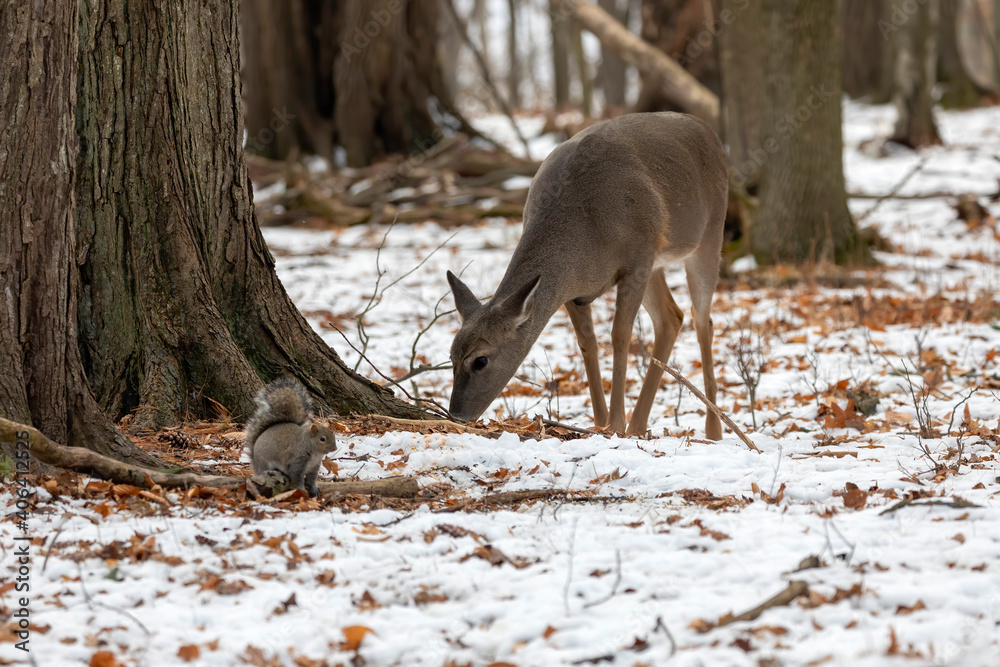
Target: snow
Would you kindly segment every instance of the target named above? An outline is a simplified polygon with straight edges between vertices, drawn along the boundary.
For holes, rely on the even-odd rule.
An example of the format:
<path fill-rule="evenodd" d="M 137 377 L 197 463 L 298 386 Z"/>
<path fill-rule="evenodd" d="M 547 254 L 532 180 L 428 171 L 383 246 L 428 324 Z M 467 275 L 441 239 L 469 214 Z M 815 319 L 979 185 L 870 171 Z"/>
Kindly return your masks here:
<path fill-rule="evenodd" d="M 1000 525 L 996 439 L 958 433 L 964 407 L 958 408 L 952 435 L 919 438 L 905 369 L 929 358 L 949 371 L 926 402 L 941 434 L 962 397 L 1000 372 L 998 318 L 945 318 L 868 327 L 836 319 L 837 306 L 868 301 L 873 319 L 894 307 L 889 298 L 996 300 L 998 241 L 991 227 L 967 231 L 945 199 L 884 201 L 867 219 L 898 248 L 878 256 L 886 267 L 874 287 L 720 288 L 716 298 L 716 355 L 723 407 L 762 450 L 753 454 L 727 429 L 721 442 L 705 442 L 703 407 L 666 381 L 650 416 L 651 440 L 600 435 L 577 440 L 399 432 L 341 436 L 335 455 L 341 477 L 415 474 L 422 484 L 448 483 L 461 498 L 525 489 L 560 489 L 579 495 L 489 512 L 446 511 L 443 503 L 428 502 L 411 510 L 331 508 L 295 512 L 257 504 L 252 518 L 223 504 L 186 504 L 177 492 L 170 507 L 100 513 L 89 500 L 40 492 L 28 533 L 55 541 L 31 547 L 32 657 L 47 667 L 87 664 L 96 650 L 107 650 L 127 665 L 240 665 L 252 645 L 281 664 L 453 665 L 503 663 L 519 665 L 952 665 L 992 667 L 1000 663 Z M 265 228 L 283 284 L 320 334 L 366 377 L 379 377 L 343 340 L 362 348 L 353 317 L 369 305 L 380 270 L 385 274 L 365 321 L 368 359 L 386 375 L 397 376 L 410 367 L 413 343 L 427 363 L 445 363 L 458 320 L 453 313 L 428 326 L 436 313 L 452 307 L 444 271 L 455 270 L 483 298 L 497 287 L 521 226 L 495 220 L 451 231 L 432 224 L 348 228 L 331 232 Z M 995 192 L 1000 171 L 1000 110 L 938 113 L 946 147 L 876 159 L 862 152 L 861 143 L 889 132 L 892 109 L 848 104 L 845 108 L 845 161 L 849 191 L 884 194 L 921 160 L 927 161 L 901 193 Z M 559 312 L 529 355 L 515 383 L 534 390 L 496 400 L 486 417 L 538 414 L 586 427 L 591 425 L 586 389 L 553 396 L 545 384 L 558 376 L 583 374 L 566 314 Z M 745 317 L 761 330 L 764 358 L 755 431 L 732 360 Z M 867 379 L 883 396 L 866 432 L 826 424 L 820 413 L 847 400 L 827 387 L 845 380 L 852 387 Z M 747 612 L 795 581 L 808 583 L 809 597 L 764 611 L 761 617 L 700 632 L 725 614 Z M 969 416 L 995 434 L 1000 412 L 995 389 L 984 388 L 968 399 Z M 687 323 L 675 347 L 672 364 L 700 385 L 695 336 Z M 605 378 L 610 378 L 611 297 L 594 302 Z M 420 394 L 448 402 L 450 371 L 417 375 Z M 150 540 L 152 558 L 99 549 Z M 667 276 L 680 307 L 690 309 L 681 269 Z M 343 645 L 348 626 L 371 628 L 356 652 Z M 474 554 L 488 544 L 511 561 L 496 566 Z M 26 660 L 8 637 L 0 646 L 0 660 Z M 188 663 L 177 652 L 183 645 L 199 645 L 201 657 Z M 865 498 L 861 508 L 848 507 L 849 483 Z M 6 551 L 2 578 L 10 582 L 16 564 Z M 19 533 L 12 522 L 2 523 L 4 545 Z M 238 587 L 234 593 L 209 584 L 215 575 Z M 493 117 L 482 126 L 499 134 L 506 118 Z M 854 199 L 851 210 L 865 212 L 876 200 Z M 811 554 L 823 567 L 794 571 Z M 13 488 L 6 486 L 1 497 L 13 512 Z M 3 606 L 16 607 L 15 592 L 4 591 Z M 400 462 L 389 474 L 371 461 Z M 652 330 L 644 314 L 636 332 Z M 913 503 L 888 511 L 911 493 Z"/>

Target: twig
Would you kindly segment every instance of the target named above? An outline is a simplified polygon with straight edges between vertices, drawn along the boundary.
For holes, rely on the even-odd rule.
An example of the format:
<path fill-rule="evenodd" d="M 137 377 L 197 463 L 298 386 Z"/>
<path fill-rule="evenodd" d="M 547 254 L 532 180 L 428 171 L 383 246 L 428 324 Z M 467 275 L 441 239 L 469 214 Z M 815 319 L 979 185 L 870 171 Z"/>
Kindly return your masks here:
<path fill-rule="evenodd" d="M 753 451 L 761 453 L 759 449 L 745 434 L 737 425 L 686 378 L 679 372 L 666 364 L 653 357 L 652 362 L 680 382 L 700 400 L 704 403 L 707 408 L 713 412 Z"/>
<path fill-rule="evenodd" d="M 127 611 L 121 608 L 98 601 L 92 599 L 86 587 L 82 568 L 79 562 L 77 564 L 79 580 L 84 598 L 88 605 L 92 610 L 95 606 L 119 613 L 135 622 L 139 627 L 147 636 L 151 635 L 150 630 L 136 617 Z"/>
<path fill-rule="evenodd" d="M 956 509 L 971 508 L 979 508 L 982 506 L 966 501 L 954 501 L 932 500 L 924 502 L 918 502 L 913 499 L 905 499 L 884 510 L 879 513 L 880 516 L 896 511 L 905 507 L 912 506 L 938 505 Z"/>
<path fill-rule="evenodd" d="M 866 219 L 888 199 L 895 198 L 904 185 L 924 167 L 929 159 L 930 155 L 924 155 L 918 162 L 892 189 L 889 193 L 881 197 L 868 209 L 859 216 L 856 220 L 856 224 L 860 223 Z"/>
<path fill-rule="evenodd" d="M 67 515 L 59 525 L 56 530 L 55 533 L 50 542 L 42 565 L 41 573 L 44 574 L 46 570 L 48 561 L 54 547 L 65 525 L 71 517 Z"/>
<path fill-rule="evenodd" d="M 546 418 L 541 418 L 542 424 L 549 427 L 554 427 L 563 428 L 569 431 L 585 435 L 594 435 L 599 434 L 599 432 L 574 426 L 573 425 Z"/>
<path fill-rule="evenodd" d="M 474 55 L 479 67 L 484 81 L 491 93 L 503 112 L 507 117 L 525 150 L 525 156 L 530 160 L 532 159 L 529 145 L 516 122 L 509 106 L 506 101 L 500 94 L 492 81 L 488 68 L 481 53 L 476 47 L 468 33 L 468 29 L 463 23 L 454 6 L 453 0 L 446 0 L 445 5 L 463 39 Z"/>
<path fill-rule="evenodd" d="M 736 616 L 730 616 L 720 619 L 716 627 L 723 627 L 736 622 L 756 620 L 765 610 L 779 606 L 786 606 L 792 603 L 796 599 L 809 593 L 809 586 L 805 581 L 795 580 L 790 582 L 784 590 L 756 607 Z"/>
<path fill-rule="evenodd" d="M 952 413 L 948 425 L 947 434 L 951 436 L 952 427 L 955 415 L 960 407 L 968 401 L 974 393 L 980 389 L 980 387 L 973 387 L 969 392 L 952 410 Z"/>
<path fill-rule="evenodd" d="M 583 606 L 584 609 L 590 608 L 604 603 L 613 598 L 622 579 L 622 572 L 620 550 L 616 549 L 615 553 L 616 561 L 616 575 L 611 589 L 609 593 L 603 597 L 586 603 Z"/>

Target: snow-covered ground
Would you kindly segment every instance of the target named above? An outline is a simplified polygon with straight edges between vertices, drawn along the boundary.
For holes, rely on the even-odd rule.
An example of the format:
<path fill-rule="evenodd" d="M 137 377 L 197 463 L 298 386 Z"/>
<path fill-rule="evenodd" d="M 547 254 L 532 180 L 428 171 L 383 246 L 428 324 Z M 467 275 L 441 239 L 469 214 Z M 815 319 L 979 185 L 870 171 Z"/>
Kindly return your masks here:
<path fill-rule="evenodd" d="M 398 432 L 342 436 L 335 459 L 341 476 L 410 475 L 443 489 L 441 498 L 398 510 L 353 505 L 298 512 L 256 504 L 188 503 L 177 493 L 143 511 L 94 499 L 58 497 L 41 488 L 28 533 L 46 540 L 31 547 L 31 657 L 46 667 L 87 664 L 94 655 L 128 665 L 568 665 L 949 665 L 994 667 L 1000 663 L 1000 469 L 997 464 L 1000 374 L 999 240 L 994 227 L 967 229 L 946 199 L 889 199 L 867 217 L 895 247 L 878 255 L 885 270 L 855 274 L 857 287 L 837 288 L 804 282 L 768 289 L 766 277 L 735 278 L 718 291 L 714 319 L 722 405 L 762 451 L 754 454 L 727 430 L 721 443 L 704 441 L 704 407 L 666 380 L 650 417 L 651 439 L 596 436 L 573 440 Z M 368 360 L 384 374 L 398 378 L 413 365 L 446 363 L 457 316 L 433 317 L 452 307 L 444 271 L 460 271 L 477 296 L 488 296 L 499 281 L 521 226 L 498 220 L 450 232 L 431 224 L 318 232 L 267 229 L 282 281 L 316 328 L 352 366 L 360 359 L 334 327 L 361 348 L 354 317 L 365 309 L 384 270 L 377 299 L 365 317 Z M 885 194 L 922 159 L 927 161 L 900 193 L 976 192 L 997 216 L 1000 206 L 986 202 L 1000 180 L 1000 109 L 939 114 L 946 147 L 876 159 L 858 149 L 863 142 L 889 132 L 893 115 L 888 108 L 847 105 L 845 126 L 847 186 L 854 193 Z M 559 312 L 536 345 L 507 396 L 497 400 L 486 417 L 540 415 L 583 426 L 591 425 L 581 360 L 565 313 Z M 522 489 L 558 489 L 579 493 L 510 510 L 462 512 L 462 500 Z M 741 338 L 764 359 L 754 423 L 733 361 Z M 747 612 L 795 582 L 804 582 L 809 591 L 790 604 L 768 607 L 757 619 L 719 625 L 725 615 Z M 674 349 L 673 364 L 700 385 L 695 335 L 687 324 Z M 1 604 L 14 610 L 12 523 L 5 522 Z M 450 370 L 416 375 L 420 395 L 448 403 Z M 606 379 L 610 377 L 610 297 L 594 303 Z M 881 397 L 868 418 L 846 409 L 848 389 Z M 681 308 L 689 309 L 683 271 L 667 277 Z M 13 647 L 9 618 L 0 663 L 27 658 Z M 644 314 L 636 330 L 640 351 L 652 330 Z M 639 371 L 631 367 L 629 407 L 638 393 Z M 854 199 L 851 210 L 864 213 L 875 200 Z M 919 437 L 920 407 L 933 434 Z M 818 556 L 820 566 L 796 571 L 808 556 Z M 379 377 L 364 361 L 359 372 Z M 11 490 L 1 496 L 13 512 Z"/>

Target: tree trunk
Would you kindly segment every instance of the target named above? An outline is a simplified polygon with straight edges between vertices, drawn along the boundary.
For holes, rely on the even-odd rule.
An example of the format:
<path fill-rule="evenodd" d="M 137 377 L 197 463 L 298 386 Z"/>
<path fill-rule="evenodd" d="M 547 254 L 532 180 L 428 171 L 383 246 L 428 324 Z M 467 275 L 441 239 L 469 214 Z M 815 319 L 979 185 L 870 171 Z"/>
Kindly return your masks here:
<path fill-rule="evenodd" d="M 242 0 L 244 13 L 241 18 L 246 56 L 245 64 L 248 149 L 281 160 L 295 147 L 332 158 L 334 145 L 343 146 L 349 166 L 364 166 L 381 153 L 424 151 L 439 139 L 439 131 L 428 108 L 432 97 L 450 106 L 437 58 L 440 0 L 348 0 L 337 3 L 302 0 L 271 2 L 267 0 Z"/>
<path fill-rule="evenodd" d="M 593 83 L 589 65 L 583 45 L 582 36 L 582 29 L 579 24 L 575 23 L 571 25 L 571 35 L 574 65 L 581 88 L 581 98 L 578 106 L 585 117 L 591 117 L 593 110 Z"/>
<path fill-rule="evenodd" d="M 102 405 L 119 416 L 137 409 L 134 424 L 157 427 L 185 417 L 217 416 L 219 408 L 237 417 L 249 416 L 260 381 L 288 374 L 298 376 L 326 408 L 338 411 L 414 413 L 416 409 L 393 398 L 390 392 L 354 374 L 310 327 L 284 292 L 255 220 L 243 148 L 237 16 L 232 0 L 121 3 L 109 0 L 87 4 L 81 22 L 77 128 L 81 141 L 77 190 L 79 223 L 77 257 L 81 258 L 82 291 L 78 308 L 87 374 Z"/>
<path fill-rule="evenodd" d="M 750 158 L 750 151 L 761 147 L 766 137 L 764 126 L 767 103 L 765 92 L 768 45 L 763 36 L 766 29 L 765 16 L 759 3 L 747 3 L 743 0 L 721 0 L 720 17 L 730 18 L 730 25 L 719 35 L 718 54 L 721 73 L 722 123 L 722 136 L 727 148 L 736 183 L 755 193 L 760 167 Z"/>
<path fill-rule="evenodd" d="M 512 109 L 519 109 L 521 105 L 520 87 L 522 78 L 521 74 L 520 59 L 518 53 L 518 39 L 517 0 L 508 0 L 509 23 L 508 40 L 508 98 Z"/>
<path fill-rule="evenodd" d="M 847 206 L 842 163 L 841 64 L 841 31 L 837 3 L 826 0 L 764 0 L 757 15 L 763 30 L 746 11 L 724 34 L 722 48 L 728 51 L 722 65 L 727 89 L 734 88 L 739 93 L 726 97 L 727 141 L 744 140 L 735 156 L 742 156 L 742 162 L 733 162 L 734 179 L 739 183 L 757 182 L 758 205 L 749 228 L 751 249 L 760 263 L 816 261 L 859 262 L 868 260 L 867 247 L 861 242 Z M 739 119 L 750 116 L 761 120 L 748 131 L 739 125 Z M 755 38 L 762 48 L 744 52 L 733 50 Z M 756 92 L 750 87 L 739 88 L 737 82 L 756 82 Z"/>
<path fill-rule="evenodd" d="M 550 4 L 550 12 L 549 10 L 552 46 L 554 106 L 556 110 L 563 111 L 569 107 L 569 95 L 570 85 L 569 80 L 570 26 L 565 16 L 560 11 L 560 0 L 549 0 Z"/>
<path fill-rule="evenodd" d="M 105 454 L 143 465 L 157 466 L 159 461 L 145 454 L 122 436 L 100 410 L 89 391 L 77 343 L 76 313 L 78 292 L 75 199 L 76 156 L 79 144 L 74 129 L 73 111 L 76 100 L 78 20 L 76 3 L 41 0 L 27 4 L 6 0 L 0 8 L 0 109 L 0 288 L 4 304 L 0 327 L 0 415 L 23 422 L 31 421 L 48 437 L 75 446 L 85 446 Z M 0 443 L 9 457 L 13 444 L 6 437 Z"/>
<path fill-rule="evenodd" d="M 712 3 L 705 0 L 642 0 L 642 39 L 656 47 L 677 62 L 704 86 L 718 96 L 721 90 L 719 62 L 716 56 L 715 40 L 728 25 L 712 12 Z M 665 95 L 654 74 L 645 73 L 640 75 L 642 86 L 635 110 L 642 112 L 669 110 L 679 111 L 683 109 Z"/>
<path fill-rule="evenodd" d="M 843 70 L 844 92 L 852 98 L 863 98 L 871 104 L 882 104 L 890 102 L 892 90 L 892 52 L 891 43 L 881 28 L 891 19 L 891 9 L 885 2 L 869 0 L 842 0 L 841 21 L 843 34 L 850 43 L 850 48 L 843 48 Z"/>
<path fill-rule="evenodd" d="M 933 87 L 936 81 L 937 55 L 937 36 L 939 17 L 938 0 L 926 0 L 914 4 L 914 11 L 903 20 L 896 22 L 892 36 L 894 55 L 894 77 L 893 102 L 897 112 L 897 120 L 891 140 L 913 148 L 942 144 L 933 115 Z M 894 11 L 905 11 L 897 7 Z"/>
<path fill-rule="evenodd" d="M 965 68 L 959 51 L 958 28 L 958 2 L 943 2 L 940 6 L 941 13 L 938 32 L 939 46 L 939 58 L 937 76 L 938 82 L 942 89 L 941 105 L 947 108 L 968 108 L 980 106 L 985 92 L 971 78 Z"/>
<path fill-rule="evenodd" d="M 602 47 L 602 59 L 598 69 L 598 77 L 603 94 L 606 111 L 624 109 L 626 104 L 626 66 L 624 61 Z M 626 0 L 623 7 L 619 8 L 621 4 L 618 0 L 599 0 L 599 6 L 615 19 L 627 27 L 629 20 L 629 2 Z"/>

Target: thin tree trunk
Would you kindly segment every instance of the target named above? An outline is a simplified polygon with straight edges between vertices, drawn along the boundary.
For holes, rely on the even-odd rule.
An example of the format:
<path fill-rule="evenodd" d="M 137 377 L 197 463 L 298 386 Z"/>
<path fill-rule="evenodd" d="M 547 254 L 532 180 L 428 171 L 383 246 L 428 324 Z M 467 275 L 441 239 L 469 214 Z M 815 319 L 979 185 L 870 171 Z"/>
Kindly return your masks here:
<path fill-rule="evenodd" d="M 626 65 L 624 61 L 602 47 L 602 59 L 598 69 L 598 76 L 603 94 L 606 111 L 613 109 L 621 110 L 625 108 L 626 102 Z M 614 18 L 625 26 L 629 24 L 629 2 L 626 1 L 622 9 L 619 9 L 620 4 L 618 0 L 599 0 L 599 6 Z"/>
<path fill-rule="evenodd" d="M 746 4 L 741 0 L 721 0 L 720 16 L 736 17 L 719 36 L 718 47 L 723 103 L 721 111 L 723 140 L 727 146 L 735 183 L 752 192 L 755 190 L 764 161 L 760 152 L 766 136 L 764 125 L 768 102 L 766 92 L 768 43 L 763 37 L 767 28 L 763 11 L 760 2 Z"/>
<path fill-rule="evenodd" d="M 582 36 L 582 30 L 579 24 L 572 24 L 571 29 L 572 47 L 573 51 L 575 70 L 581 86 L 581 97 L 579 107 L 584 116 L 588 117 L 592 116 L 593 108 L 593 83 L 589 65 L 583 45 Z"/>
<path fill-rule="evenodd" d="M 933 115 L 933 87 L 936 81 L 939 9 L 938 0 L 927 0 L 915 4 L 915 11 L 898 25 L 893 34 L 894 64 L 894 79 L 893 102 L 897 112 L 897 119 L 892 138 L 893 141 L 915 148 L 942 143 Z"/>
<path fill-rule="evenodd" d="M 75 266 L 80 253 L 76 245 L 75 193 L 77 142 L 73 115 L 76 98 L 78 23 L 76 3 L 41 0 L 28 4 L 7 0 L 0 5 L 0 121 L 0 292 L 5 311 L 0 330 L 0 363 L 5 364 L 0 385 L 0 415 L 33 424 L 48 437 L 148 466 L 159 464 L 118 433 L 93 400 L 84 373 L 78 348 L 76 323 L 78 282 Z M 8 456 L 13 443 L 5 437 L 1 443 Z"/>
<path fill-rule="evenodd" d="M 958 8 L 956 2 L 943 2 L 940 6 L 941 11 L 938 34 L 939 42 L 938 82 L 944 88 L 940 103 L 947 108 L 969 108 L 981 105 L 984 92 L 971 78 L 965 68 L 959 51 L 958 30 Z"/>
<path fill-rule="evenodd" d="M 842 32 L 850 42 L 850 48 L 843 48 L 843 76 L 845 93 L 852 98 L 863 98 L 874 105 L 890 102 L 892 90 L 892 52 L 891 43 L 883 32 L 884 22 L 890 20 L 891 9 L 885 2 L 869 0 L 842 0 L 841 18 Z"/>
<path fill-rule="evenodd" d="M 521 105 L 520 87 L 522 78 L 521 74 L 520 59 L 518 53 L 518 33 L 517 0 L 508 0 L 509 21 L 508 42 L 508 98 L 512 109 L 519 109 Z"/>
<path fill-rule="evenodd" d="M 564 110 L 569 107 L 570 88 L 569 61 L 569 25 L 566 17 L 559 11 L 560 0 L 550 0 L 550 11 L 552 46 L 553 78 L 554 104 L 557 110 Z"/>

